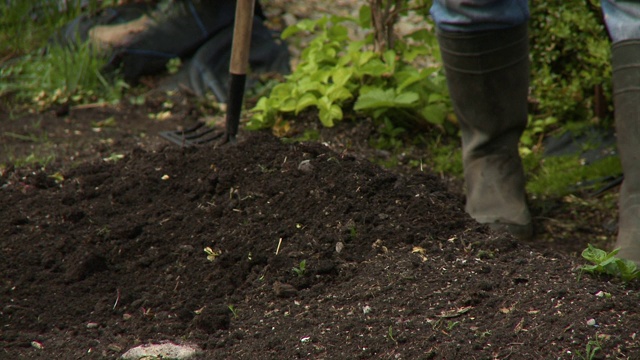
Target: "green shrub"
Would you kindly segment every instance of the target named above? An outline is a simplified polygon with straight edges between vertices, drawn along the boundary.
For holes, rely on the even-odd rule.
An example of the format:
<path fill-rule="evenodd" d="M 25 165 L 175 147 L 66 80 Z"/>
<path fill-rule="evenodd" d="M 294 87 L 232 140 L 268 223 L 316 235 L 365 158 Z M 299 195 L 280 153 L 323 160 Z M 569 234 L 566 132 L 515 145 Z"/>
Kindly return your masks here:
<path fill-rule="evenodd" d="M 7 92 L 15 93 L 17 100 L 34 103 L 41 109 L 56 103 L 118 102 L 122 92 L 126 85 L 123 80 L 116 79 L 108 80 L 99 73 L 106 62 L 106 58 L 95 51 L 88 42 L 74 47 L 50 46 L 44 54 L 31 54 L 23 56 L 11 66 L 0 69 L 0 76 L 4 79 L 0 87 L 0 94 Z"/>
<path fill-rule="evenodd" d="M 118 100 L 125 83 L 117 78 L 107 80 L 99 73 L 107 58 L 97 53 L 88 43 L 66 47 L 51 44 L 50 39 L 59 28 L 80 15 L 93 13 L 101 7 L 113 5 L 115 1 L 105 1 L 91 0 L 87 1 L 71 0 L 60 2 L 45 0 L 28 1 L 24 0 L 9 0 L 0 2 L 0 47 L 0 79 L 0 96 L 11 92 L 19 102 L 35 103 L 39 109 L 55 103 L 80 103 Z"/>
<path fill-rule="evenodd" d="M 531 2 L 530 38 L 531 42 L 531 100 L 533 104 L 532 115 L 539 119 L 553 117 L 559 120 L 558 124 L 575 121 L 579 122 L 592 120 L 594 116 L 594 87 L 602 86 L 606 103 L 611 107 L 611 87 L 610 42 L 602 18 L 599 2 L 594 0 L 551 0 L 542 2 Z"/>
<path fill-rule="evenodd" d="M 102 1 L 98 0 L 69 0 L 63 1 L 41 0 L 6 0 L 0 2 L 0 51 L 0 59 L 30 53 L 42 47 L 56 30 L 71 20 L 83 14 L 89 14 L 95 12 L 101 7 L 105 7 L 115 4 L 115 0 Z"/>
<path fill-rule="evenodd" d="M 310 33 L 315 36 L 301 54 L 300 62 L 294 71 L 283 83 L 276 85 L 268 96 L 260 98 L 252 111 L 253 116 L 248 124 L 249 129 L 287 127 L 287 121 L 304 111 L 315 110 L 322 125 L 329 127 L 346 118 L 371 117 L 378 123 L 391 122 L 394 128 L 430 128 L 453 129 L 452 123 L 447 121 L 451 107 L 447 93 L 445 79 L 440 67 L 433 61 L 431 66 L 416 67 L 412 63 L 419 57 L 438 58 L 438 50 L 433 32 L 423 30 L 415 32 L 402 41 L 396 39 L 394 49 L 374 51 L 374 37 L 370 35 L 361 40 L 354 40 L 349 36 L 348 25 L 355 25 L 370 30 L 370 10 L 368 6 L 362 6 L 359 19 L 331 16 L 325 16 L 318 20 L 303 20 L 283 31 L 283 39 L 301 32 Z M 411 46 L 407 46 L 403 41 L 412 41 Z"/>

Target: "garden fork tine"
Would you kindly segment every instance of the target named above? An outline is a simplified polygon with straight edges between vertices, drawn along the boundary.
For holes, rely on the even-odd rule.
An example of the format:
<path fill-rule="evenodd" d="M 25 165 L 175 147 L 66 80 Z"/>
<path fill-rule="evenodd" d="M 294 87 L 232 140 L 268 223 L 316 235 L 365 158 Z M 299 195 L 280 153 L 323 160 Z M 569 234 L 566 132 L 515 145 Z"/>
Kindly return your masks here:
<path fill-rule="evenodd" d="M 193 127 L 177 131 L 168 131 L 160 132 L 160 135 L 166 139 L 180 146 L 204 145 L 205 144 L 221 138 L 224 134 L 211 127 L 206 127 L 204 122 L 198 121 Z"/>
<path fill-rule="evenodd" d="M 232 47 L 229 72 L 230 76 L 227 110 L 225 122 L 225 131 L 224 136 L 220 144 L 235 143 L 239 125 L 244 96 L 247 70 L 248 71 L 252 29 L 255 6 L 255 0 L 238 0 L 236 6 Z M 171 131 L 161 132 L 160 135 L 181 146 L 200 145 L 221 138 L 220 134 L 210 134 L 214 131 L 210 129 L 201 132 L 199 131 L 205 123 L 200 122 L 193 127 L 182 131 Z"/>

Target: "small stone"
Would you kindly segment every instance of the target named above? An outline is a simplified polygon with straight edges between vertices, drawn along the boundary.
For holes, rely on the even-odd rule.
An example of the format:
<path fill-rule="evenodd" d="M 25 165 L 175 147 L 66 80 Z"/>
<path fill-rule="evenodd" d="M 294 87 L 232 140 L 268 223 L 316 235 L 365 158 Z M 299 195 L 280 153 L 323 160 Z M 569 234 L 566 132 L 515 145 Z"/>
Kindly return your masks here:
<path fill-rule="evenodd" d="M 157 344 L 148 344 L 135 347 L 129 350 L 121 356 L 122 359 L 137 360 L 143 358 L 157 358 L 188 359 L 193 357 L 201 352 L 201 350 L 198 346 L 191 344 L 186 344 L 180 345 L 168 342 Z"/>
<path fill-rule="evenodd" d="M 31 344 L 32 347 L 39 350 L 42 350 L 44 347 L 41 343 L 36 341 L 32 341 Z"/>
<path fill-rule="evenodd" d="M 122 317 L 124 321 L 127 321 L 131 319 L 132 317 L 132 315 L 127 313 L 124 313 Z"/>
<path fill-rule="evenodd" d="M 123 349 L 123 347 L 118 344 L 112 343 L 107 346 L 107 349 L 113 352 L 120 353 Z"/>
<path fill-rule="evenodd" d="M 312 172 L 314 168 L 310 161 L 311 160 L 304 160 L 299 163 L 298 168 L 301 171 L 307 173 Z"/>
<path fill-rule="evenodd" d="M 593 319 L 589 319 L 587 322 L 587 325 L 590 326 L 595 326 L 596 324 L 596 320 L 592 318 Z"/>
<path fill-rule="evenodd" d="M 170 176 L 165 174 L 166 175 L 164 175 L 160 178 L 163 180 L 167 180 L 171 177 Z"/>
<path fill-rule="evenodd" d="M 337 242 L 335 248 L 336 252 L 339 253 L 344 249 L 344 244 L 341 242 Z"/>
<path fill-rule="evenodd" d="M 87 323 L 86 327 L 89 329 L 94 329 L 98 327 L 99 326 L 98 323 L 92 322 L 88 322 L 90 323 Z"/>
<path fill-rule="evenodd" d="M 284 283 L 283 283 L 276 281 L 273 285 L 273 289 L 276 296 L 278 297 L 285 298 L 294 296 L 297 294 L 297 290 L 291 285 Z"/>
<path fill-rule="evenodd" d="M 598 297 L 604 297 L 604 292 L 602 291 L 600 291 L 596 293 L 595 296 Z"/>
<path fill-rule="evenodd" d="M 363 313 L 365 314 L 369 314 L 372 310 L 373 309 L 369 306 L 367 305 L 363 307 Z"/>

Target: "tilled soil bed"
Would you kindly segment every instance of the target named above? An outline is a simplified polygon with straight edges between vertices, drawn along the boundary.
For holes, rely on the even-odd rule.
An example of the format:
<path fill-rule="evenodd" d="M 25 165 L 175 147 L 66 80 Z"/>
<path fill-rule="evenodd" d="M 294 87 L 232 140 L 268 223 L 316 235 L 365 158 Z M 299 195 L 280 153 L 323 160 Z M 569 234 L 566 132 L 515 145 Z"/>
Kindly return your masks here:
<path fill-rule="evenodd" d="M 639 284 L 593 277 L 576 271 L 582 261 L 553 251 L 540 252 L 509 237 L 493 234 L 464 214 L 462 195 L 450 193 L 440 179 L 426 171 L 395 173 L 350 154 L 336 152 L 319 143 L 286 144 L 266 133 L 243 133 L 237 146 L 186 148 L 168 145 L 151 148 L 130 144 L 120 161 L 107 161 L 91 156 L 73 166 L 5 167 L 0 178 L 0 359 L 115 359 L 136 345 L 168 341 L 199 346 L 198 359 L 508 359 L 580 359 L 600 340 L 596 358 L 639 359 Z"/>

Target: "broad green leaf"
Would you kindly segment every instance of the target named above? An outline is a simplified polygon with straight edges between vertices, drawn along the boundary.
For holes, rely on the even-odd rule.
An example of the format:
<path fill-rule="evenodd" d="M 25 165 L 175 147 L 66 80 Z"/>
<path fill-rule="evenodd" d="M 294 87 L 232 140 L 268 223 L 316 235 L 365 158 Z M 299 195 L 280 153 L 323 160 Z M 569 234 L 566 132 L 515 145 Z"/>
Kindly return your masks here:
<path fill-rule="evenodd" d="M 395 71 L 396 63 L 396 53 L 392 50 L 388 50 L 383 53 L 384 62 L 386 63 L 387 67 L 387 72 L 392 73 Z"/>
<path fill-rule="evenodd" d="M 341 67 L 337 68 L 336 68 L 334 72 L 332 73 L 331 78 L 332 79 L 334 84 L 339 87 L 343 87 L 350 79 L 354 71 L 350 68 Z"/>
<path fill-rule="evenodd" d="M 256 104 L 251 110 L 254 111 L 266 111 L 267 109 L 267 98 L 265 97 L 261 97 Z"/>
<path fill-rule="evenodd" d="M 327 127 L 333 127 L 335 123 L 334 124 L 334 120 L 341 120 L 343 117 L 342 109 L 338 106 L 334 104 L 328 108 L 321 108 L 319 112 L 319 117 L 323 125 Z"/>
<path fill-rule="evenodd" d="M 393 106 L 393 100 L 395 97 L 395 91 L 392 89 L 382 90 L 384 89 L 374 88 L 367 92 L 360 95 L 354 105 L 354 110 L 360 110 L 376 108 L 385 107 L 389 107 Z"/>
<path fill-rule="evenodd" d="M 384 90 L 375 88 L 365 93 L 360 96 L 354 105 L 354 110 L 373 109 L 387 107 L 387 108 L 400 107 L 406 107 L 418 101 L 419 97 L 416 93 L 410 92 L 406 92 L 399 95 L 395 95 L 395 91 L 391 89 Z"/>
<path fill-rule="evenodd" d="M 329 110 L 333 104 L 333 103 L 326 95 L 317 99 L 317 107 L 321 110 Z"/>
<path fill-rule="evenodd" d="M 273 98 L 285 98 L 291 96 L 293 87 L 293 85 L 288 83 L 283 83 L 277 85 L 272 89 L 270 97 Z"/>
<path fill-rule="evenodd" d="M 359 14 L 359 24 L 363 29 L 367 29 L 371 28 L 371 10 L 370 6 L 366 5 L 364 5 L 360 7 Z"/>
<path fill-rule="evenodd" d="M 441 104 L 435 104 L 431 105 L 427 105 L 421 112 L 422 116 L 429 122 L 433 124 L 439 125 L 443 124 L 447 114 L 447 111 L 445 106 Z"/>
<path fill-rule="evenodd" d="M 309 19 L 304 19 L 293 25 L 288 27 L 283 31 L 281 35 L 282 39 L 285 39 L 302 31 L 313 31 L 316 25 L 317 21 Z"/>
<path fill-rule="evenodd" d="M 428 47 L 424 46 L 411 46 L 411 47 L 401 54 L 404 61 L 411 63 L 419 56 L 426 55 L 430 55 L 431 51 Z"/>
<path fill-rule="evenodd" d="M 318 101 L 317 97 L 314 94 L 310 93 L 305 93 L 298 101 L 296 106 L 295 113 L 297 114 L 304 109 L 310 106 L 314 106 L 317 105 Z"/>
<path fill-rule="evenodd" d="M 331 39 L 335 39 L 337 41 L 343 41 L 347 39 L 348 39 L 348 30 L 345 26 L 341 25 L 336 25 L 332 27 L 328 29 L 327 28 L 328 35 Z M 336 22 L 336 19 L 340 21 L 340 18 L 334 18 L 333 21 Z M 343 21 L 347 18 L 342 18 Z"/>
<path fill-rule="evenodd" d="M 402 91 L 413 84 L 420 83 L 424 80 L 425 76 L 421 73 L 417 71 L 402 71 L 404 72 L 399 72 L 395 74 L 396 80 L 397 78 L 399 84 L 397 88 L 398 91 Z"/>
<path fill-rule="evenodd" d="M 590 244 L 589 243 L 587 249 L 583 250 L 582 255 L 582 257 L 589 261 L 590 261 L 597 264 L 601 263 L 606 257 L 607 253 L 603 250 L 596 248 Z"/>
<path fill-rule="evenodd" d="M 375 59 L 379 61 L 377 53 L 376 53 L 372 51 L 365 51 L 363 52 L 359 52 L 355 54 L 354 55 L 358 56 L 356 62 L 357 66 L 361 67 L 368 63 L 373 59 Z"/>
<path fill-rule="evenodd" d="M 443 101 L 448 98 L 442 94 L 436 93 L 430 93 L 427 99 L 428 103 L 439 102 Z"/>
<path fill-rule="evenodd" d="M 345 87 L 343 86 L 339 86 L 331 85 L 327 90 L 327 97 L 333 102 L 338 102 L 343 101 L 349 99 L 353 97 L 352 93 Z"/>
<path fill-rule="evenodd" d="M 314 80 L 307 78 L 305 79 L 300 81 L 298 84 L 297 92 L 303 95 L 307 93 L 312 92 L 324 93 L 326 88 L 320 81 Z"/>
<path fill-rule="evenodd" d="M 295 98 L 288 98 L 283 101 L 278 109 L 282 112 L 293 112 L 295 111 L 297 106 L 297 102 Z"/>
<path fill-rule="evenodd" d="M 387 72 L 387 68 L 385 64 L 381 60 L 376 58 L 377 59 L 372 59 L 365 64 L 360 67 L 359 72 L 362 75 L 369 75 L 375 77 L 379 77 Z"/>
<path fill-rule="evenodd" d="M 403 92 L 395 97 L 393 100 L 396 105 L 401 105 L 408 106 L 418 101 L 419 100 L 419 96 L 417 93 L 413 92 Z"/>

